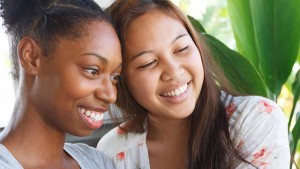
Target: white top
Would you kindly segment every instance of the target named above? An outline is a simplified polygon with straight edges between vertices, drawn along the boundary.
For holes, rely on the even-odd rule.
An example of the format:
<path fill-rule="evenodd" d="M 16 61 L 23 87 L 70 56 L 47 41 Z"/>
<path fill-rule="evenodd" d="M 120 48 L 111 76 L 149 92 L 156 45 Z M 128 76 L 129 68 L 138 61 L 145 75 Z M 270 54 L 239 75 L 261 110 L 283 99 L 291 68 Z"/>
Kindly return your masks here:
<path fill-rule="evenodd" d="M 82 143 L 74 144 L 66 143 L 64 147 L 64 149 L 79 165 L 81 169 L 115 169 L 115 167 L 111 159 L 101 152 L 94 148 Z M 21 165 L 3 144 L 0 144 L 0 169 L 24 169 Z"/>
<path fill-rule="evenodd" d="M 235 140 L 234 144 L 237 149 L 245 155 L 245 159 L 253 164 L 260 169 L 289 169 L 290 154 L 286 119 L 281 109 L 277 104 L 270 100 L 259 96 L 243 96 L 235 97 L 229 96 L 225 102 L 226 111 L 230 117 L 229 122 L 229 129 L 231 137 Z M 114 162 L 117 169 L 150 169 L 148 153 L 146 142 L 146 133 L 138 134 L 130 133 L 126 134 L 117 127 L 106 134 L 99 142 L 97 148 L 101 150 L 109 156 Z M 242 169 L 254 167 L 244 163 L 240 163 L 236 168 Z"/>

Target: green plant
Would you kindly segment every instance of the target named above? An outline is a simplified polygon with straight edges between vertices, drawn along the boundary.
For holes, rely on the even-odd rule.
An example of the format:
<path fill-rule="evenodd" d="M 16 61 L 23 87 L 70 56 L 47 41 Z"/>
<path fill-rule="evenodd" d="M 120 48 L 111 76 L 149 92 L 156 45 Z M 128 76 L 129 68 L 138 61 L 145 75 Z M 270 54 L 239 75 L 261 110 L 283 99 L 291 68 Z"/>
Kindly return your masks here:
<path fill-rule="evenodd" d="M 297 9 L 300 5 L 300 0 L 270 0 L 266 1 L 258 0 L 227 0 L 228 10 L 238 50 L 238 53 L 232 50 L 211 35 L 207 34 L 199 22 L 193 18 L 189 17 L 193 24 L 206 41 L 211 53 L 215 58 L 216 62 L 223 68 L 225 74 L 231 82 L 234 88 L 242 93 L 252 94 L 264 96 L 276 101 L 282 88 L 292 71 L 294 64 L 297 64 L 297 58 L 300 41 L 300 10 Z M 290 145 L 292 158 L 294 156 L 300 136 L 300 118 L 294 117 L 296 104 L 300 96 L 300 72 L 298 72 L 292 86 L 292 91 L 294 98 L 293 107 L 290 116 L 288 125 L 290 136 Z M 292 119 L 296 119 L 292 130 L 291 128 Z"/>

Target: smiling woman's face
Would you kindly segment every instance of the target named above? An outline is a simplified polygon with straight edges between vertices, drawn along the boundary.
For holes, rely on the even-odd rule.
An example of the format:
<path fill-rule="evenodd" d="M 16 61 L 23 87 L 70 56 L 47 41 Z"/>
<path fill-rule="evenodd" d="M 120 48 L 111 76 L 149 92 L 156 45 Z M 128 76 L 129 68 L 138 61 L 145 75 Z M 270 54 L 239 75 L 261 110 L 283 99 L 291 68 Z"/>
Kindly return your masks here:
<path fill-rule="evenodd" d="M 181 119 L 190 115 L 194 109 L 197 100 L 200 94 L 204 77 L 203 68 L 200 54 L 198 49 L 183 24 L 176 18 L 156 9 L 154 9 L 132 21 L 129 26 L 126 32 L 126 62 L 125 78 L 127 78 L 129 90 L 139 104 L 149 111 L 150 118 L 156 118 Z"/>
<path fill-rule="evenodd" d="M 85 36 L 72 40 L 61 39 L 59 40 L 54 52 L 51 53 L 49 57 L 42 57 L 41 62 L 41 72 L 36 78 L 32 93 L 33 103 L 37 113 L 45 124 L 62 132 L 67 132 L 79 136 L 88 135 L 94 130 L 100 127 L 102 124 L 103 113 L 107 111 L 109 104 L 115 102 L 116 98 L 116 79 L 120 73 L 121 69 L 121 52 L 119 40 L 112 26 L 105 22 L 94 21 L 88 24 Z"/>

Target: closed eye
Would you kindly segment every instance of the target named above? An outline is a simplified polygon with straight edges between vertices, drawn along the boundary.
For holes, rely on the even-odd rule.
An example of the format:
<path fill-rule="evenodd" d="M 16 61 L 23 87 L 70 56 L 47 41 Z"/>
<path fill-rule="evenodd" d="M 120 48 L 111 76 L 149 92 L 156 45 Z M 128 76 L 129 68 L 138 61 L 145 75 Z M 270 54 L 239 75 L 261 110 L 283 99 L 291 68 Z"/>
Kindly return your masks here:
<path fill-rule="evenodd" d="M 187 46 L 177 51 L 174 52 L 176 53 L 181 53 L 187 50 L 189 46 Z"/>
<path fill-rule="evenodd" d="M 138 69 L 148 68 L 149 67 L 157 62 L 157 60 L 154 60 L 146 64 L 139 66 Z"/>

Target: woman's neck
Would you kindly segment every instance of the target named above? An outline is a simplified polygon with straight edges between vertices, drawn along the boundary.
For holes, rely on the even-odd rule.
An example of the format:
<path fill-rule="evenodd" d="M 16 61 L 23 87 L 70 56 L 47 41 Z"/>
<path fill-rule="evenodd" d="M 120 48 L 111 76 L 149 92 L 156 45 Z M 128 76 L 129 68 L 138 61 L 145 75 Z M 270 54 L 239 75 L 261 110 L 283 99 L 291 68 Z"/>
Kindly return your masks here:
<path fill-rule="evenodd" d="M 35 166 L 47 166 L 56 162 L 60 163 L 59 161 L 63 160 L 66 155 L 63 150 L 65 139 L 65 133 L 59 131 L 51 127 L 42 120 L 40 116 L 29 108 L 25 108 L 21 106 L 15 109 L 10 122 L 1 135 L 0 141 L 14 156 L 22 165 Z"/>
<path fill-rule="evenodd" d="M 168 168 L 186 168 L 188 142 L 190 131 L 190 122 L 189 118 L 178 120 L 156 120 L 149 117 L 148 124 L 148 129 L 146 142 L 148 150 L 149 159 L 151 168 L 155 169 Z"/>
<path fill-rule="evenodd" d="M 181 119 L 159 119 L 151 118 L 151 115 L 148 120 L 148 129 L 147 138 L 154 140 L 166 141 L 170 142 L 170 138 L 172 138 L 172 140 L 177 141 L 176 137 L 177 138 L 181 138 L 181 142 L 183 137 L 187 139 L 189 138 L 190 128 L 190 122 L 189 118 Z"/>

